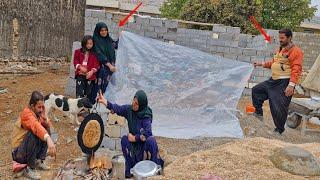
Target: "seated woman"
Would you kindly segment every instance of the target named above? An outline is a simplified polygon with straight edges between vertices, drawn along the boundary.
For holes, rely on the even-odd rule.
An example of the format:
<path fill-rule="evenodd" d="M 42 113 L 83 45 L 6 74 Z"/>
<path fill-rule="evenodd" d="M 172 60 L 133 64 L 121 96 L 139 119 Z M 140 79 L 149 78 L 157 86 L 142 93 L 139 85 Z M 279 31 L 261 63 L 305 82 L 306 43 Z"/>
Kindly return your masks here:
<path fill-rule="evenodd" d="M 116 113 L 117 115 L 122 116 L 126 118 L 128 123 L 129 133 L 127 136 L 123 136 L 121 140 L 122 151 L 125 158 L 126 164 L 125 162 L 126 168 L 125 174 L 127 178 L 132 177 L 130 173 L 130 169 L 134 167 L 134 165 L 140 161 L 145 160 L 150 160 L 163 167 L 164 161 L 161 159 L 156 141 L 152 134 L 152 130 L 151 126 L 152 122 L 152 111 L 148 104 L 147 96 L 145 92 L 141 90 L 136 92 L 131 105 L 124 105 L 120 106 L 109 102 L 104 98 L 101 92 L 98 97 L 98 102 L 104 104 L 112 113 Z"/>

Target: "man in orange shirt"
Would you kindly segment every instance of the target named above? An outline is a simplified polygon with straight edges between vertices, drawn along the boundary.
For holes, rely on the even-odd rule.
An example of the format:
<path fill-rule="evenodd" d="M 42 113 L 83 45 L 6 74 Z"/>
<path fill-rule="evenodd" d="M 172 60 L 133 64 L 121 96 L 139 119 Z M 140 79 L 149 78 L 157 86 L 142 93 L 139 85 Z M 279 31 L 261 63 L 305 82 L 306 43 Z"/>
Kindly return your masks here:
<path fill-rule="evenodd" d="M 34 91 L 31 96 L 29 106 L 24 109 L 20 115 L 14 126 L 12 140 L 12 155 L 14 163 L 13 170 L 16 174 L 24 175 L 29 178 L 34 179 L 40 179 L 40 176 L 35 170 L 36 167 L 42 170 L 47 170 L 50 168 L 44 164 L 44 161 L 48 152 L 50 156 L 54 157 L 56 153 L 55 145 L 50 136 L 50 129 L 52 126 L 49 119 L 46 118 L 44 114 L 44 98 L 42 94 L 38 91 Z M 21 163 L 22 164 L 26 164 L 27 166 L 21 170 L 20 168 L 15 168 L 15 164 L 19 164 L 21 168 Z"/>
<path fill-rule="evenodd" d="M 274 129 L 274 133 L 279 135 L 283 133 L 285 129 L 284 126 L 285 125 L 288 113 L 288 108 L 291 101 L 292 96 L 294 92 L 295 85 L 297 84 L 302 71 L 303 51 L 302 53 L 301 49 L 292 43 L 292 31 L 288 29 L 283 29 L 279 31 L 279 36 L 280 48 L 276 52 L 272 60 L 264 63 L 258 62 L 254 63 L 254 67 L 260 66 L 271 69 L 272 73 L 272 77 L 268 80 L 261 83 L 257 85 L 252 88 L 252 101 L 254 106 L 256 110 L 254 114 L 257 117 L 261 120 L 263 120 L 263 116 L 262 105 L 265 100 L 269 100 L 270 108 L 271 112 L 276 128 Z"/>

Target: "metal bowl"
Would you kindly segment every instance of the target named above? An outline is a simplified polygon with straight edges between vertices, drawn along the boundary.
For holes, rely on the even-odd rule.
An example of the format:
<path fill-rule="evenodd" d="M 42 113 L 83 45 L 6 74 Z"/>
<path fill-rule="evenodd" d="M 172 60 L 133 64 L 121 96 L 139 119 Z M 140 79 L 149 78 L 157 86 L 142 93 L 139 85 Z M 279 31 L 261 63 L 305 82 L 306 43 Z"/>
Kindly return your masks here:
<path fill-rule="evenodd" d="M 148 160 L 138 162 L 130 171 L 132 175 L 133 174 L 136 180 L 137 178 L 138 180 L 153 176 L 158 175 L 162 169 L 160 165 L 158 165 L 152 161 Z"/>

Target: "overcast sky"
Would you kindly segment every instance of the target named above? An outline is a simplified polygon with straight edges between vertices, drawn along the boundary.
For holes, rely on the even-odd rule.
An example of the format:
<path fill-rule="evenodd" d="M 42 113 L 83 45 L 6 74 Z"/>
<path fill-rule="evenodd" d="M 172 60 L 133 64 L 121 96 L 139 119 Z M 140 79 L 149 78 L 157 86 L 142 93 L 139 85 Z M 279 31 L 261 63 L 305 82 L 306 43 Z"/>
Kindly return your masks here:
<path fill-rule="evenodd" d="M 317 9 L 318 7 L 318 11 L 314 14 L 317 16 L 320 16 L 320 0 L 312 0 L 312 6 L 318 5 Z"/>

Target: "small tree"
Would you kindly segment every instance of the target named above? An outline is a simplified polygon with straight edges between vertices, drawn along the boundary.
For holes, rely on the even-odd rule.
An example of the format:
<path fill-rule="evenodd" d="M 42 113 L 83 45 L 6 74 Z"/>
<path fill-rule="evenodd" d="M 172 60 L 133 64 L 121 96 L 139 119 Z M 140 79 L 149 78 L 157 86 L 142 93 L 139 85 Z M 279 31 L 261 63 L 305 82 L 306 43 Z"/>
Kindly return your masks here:
<path fill-rule="evenodd" d="M 314 14 L 316 10 L 316 8 L 310 6 L 311 2 L 310 0 L 283 0 L 279 1 L 275 0 L 263 0 L 262 2 L 263 4 L 262 23 L 265 28 L 272 29 L 280 29 L 285 27 L 290 28 L 294 30 L 306 19 L 309 19 L 314 16 Z"/>
<path fill-rule="evenodd" d="M 201 22 L 222 24 L 232 26 L 240 27 L 244 33 L 255 32 L 255 30 L 248 19 L 248 15 L 253 15 L 257 17 L 261 17 L 262 5 L 261 3 L 250 0 L 240 0 L 236 1 L 232 0 L 190 0 L 183 6 L 181 16 L 179 17 L 185 20 Z"/>
<path fill-rule="evenodd" d="M 164 17 L 172 19 L 176 19 L 180 18 L 180 13 L 182 12 L 182 8 L 184 5 L 188 0 L 169 0 L 165 1 L 164 5 L 160 8 L 161 14 Z"/>
<path fill-rule="evenodd" d="M 248 18 L 249 15 L 254 15 L 264 28 L 273 29 L 280 29 L 286 27 L 294 30 L 306 19 L 313 17 L 316 10 L 316 8 L 310 6 L 311 0 L 236 0 L 168 0 L 161 9 L 162 16 L 172 19 L 177 19 L 177 18 L 185 20 L 209 23 L 214 23 L 240 27 L 243 33 L 258 33 L 251 23 Z"/>

